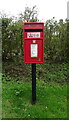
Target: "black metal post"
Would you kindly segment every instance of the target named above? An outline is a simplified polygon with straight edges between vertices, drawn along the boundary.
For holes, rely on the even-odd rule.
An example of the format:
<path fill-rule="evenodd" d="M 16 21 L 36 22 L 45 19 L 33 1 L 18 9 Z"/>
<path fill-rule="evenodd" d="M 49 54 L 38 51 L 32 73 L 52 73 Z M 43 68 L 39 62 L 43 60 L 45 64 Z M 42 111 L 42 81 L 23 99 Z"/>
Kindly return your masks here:
<path fill-rule="evenodd" d="M 36 102 L 36 63 L 32 63 L 32 104 L 35 104 Z"/>

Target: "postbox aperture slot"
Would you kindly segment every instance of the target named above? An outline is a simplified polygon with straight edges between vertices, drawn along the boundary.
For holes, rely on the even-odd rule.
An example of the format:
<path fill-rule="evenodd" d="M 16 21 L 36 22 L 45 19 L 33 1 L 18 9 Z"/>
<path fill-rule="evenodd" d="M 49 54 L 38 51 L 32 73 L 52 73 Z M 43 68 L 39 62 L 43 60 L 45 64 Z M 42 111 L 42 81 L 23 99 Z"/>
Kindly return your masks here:
<path fill-rule="evenodd" d="M 25 32 L 42 32 L 44 30 L 42 29 L 25 29 Z"/>

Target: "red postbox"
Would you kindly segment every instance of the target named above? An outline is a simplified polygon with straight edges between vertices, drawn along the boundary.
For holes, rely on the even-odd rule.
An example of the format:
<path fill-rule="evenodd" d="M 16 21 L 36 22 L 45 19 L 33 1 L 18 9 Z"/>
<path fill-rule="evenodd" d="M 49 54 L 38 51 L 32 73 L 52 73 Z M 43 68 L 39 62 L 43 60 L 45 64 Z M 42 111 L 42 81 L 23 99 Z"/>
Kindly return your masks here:
<path fill-rule="evenodd" d="M 44 23 L 40 22 L 25 22 L 24 25 L 24 29 L 23 27 L 24 31 L 24 62 L 27 63 L 43 63 L 44 61 Z"/>

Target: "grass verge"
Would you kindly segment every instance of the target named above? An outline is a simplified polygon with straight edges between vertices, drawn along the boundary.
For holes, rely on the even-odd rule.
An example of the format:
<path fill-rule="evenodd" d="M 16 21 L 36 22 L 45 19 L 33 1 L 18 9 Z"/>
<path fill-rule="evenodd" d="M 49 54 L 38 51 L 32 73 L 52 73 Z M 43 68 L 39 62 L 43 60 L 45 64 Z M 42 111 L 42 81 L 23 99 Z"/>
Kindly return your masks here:
<path fill-rule="evenodd" d="M 19 82 L 9 81 L 7 82 L 5 81 L 2 86 L 3 86 L 2 95 L 3 99 L 2 103 L 3 101 L 2 108 L 2 118 L 67 118 L 67 86 L 66 84 L 62 85 L 58 84 L 59 83 L 52 82 L 44 83 L 44 82 L 40 80 L 39 82 L 37 79 L 37 101 L 35 105 L 32 105 L 31 102 L 31 95 L 32 97 L 31 93 L 32 89 L 31 91 L 32 86 L 31 88 L 31 82 L 24 82 L 20 81 L 22 82 L 17 81 Z"/>

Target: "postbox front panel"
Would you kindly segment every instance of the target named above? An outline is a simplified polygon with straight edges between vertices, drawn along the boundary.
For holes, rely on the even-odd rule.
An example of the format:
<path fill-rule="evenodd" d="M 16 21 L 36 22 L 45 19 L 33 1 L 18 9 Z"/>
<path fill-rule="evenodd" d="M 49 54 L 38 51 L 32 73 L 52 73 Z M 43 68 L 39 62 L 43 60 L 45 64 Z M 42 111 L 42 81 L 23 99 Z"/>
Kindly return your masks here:
<path fill-rule="evenodd" d="M 25 23 L 24 26 L 24 62 L 27 63 L 43 63 L 44 61 L 44 24 L 42 23 L 35 23 L 31 22 L 33 23 Z"/>
<path fill-rule="evenodd" d="M 25 46 L 24 53 L 25 51 L 24 55 L 25 54 L 24 62 L 27 63 L 43 63 L 44 59 L 43 58 L 43 45 L 42 40 L 25 40 L 24 44 Z"/>

